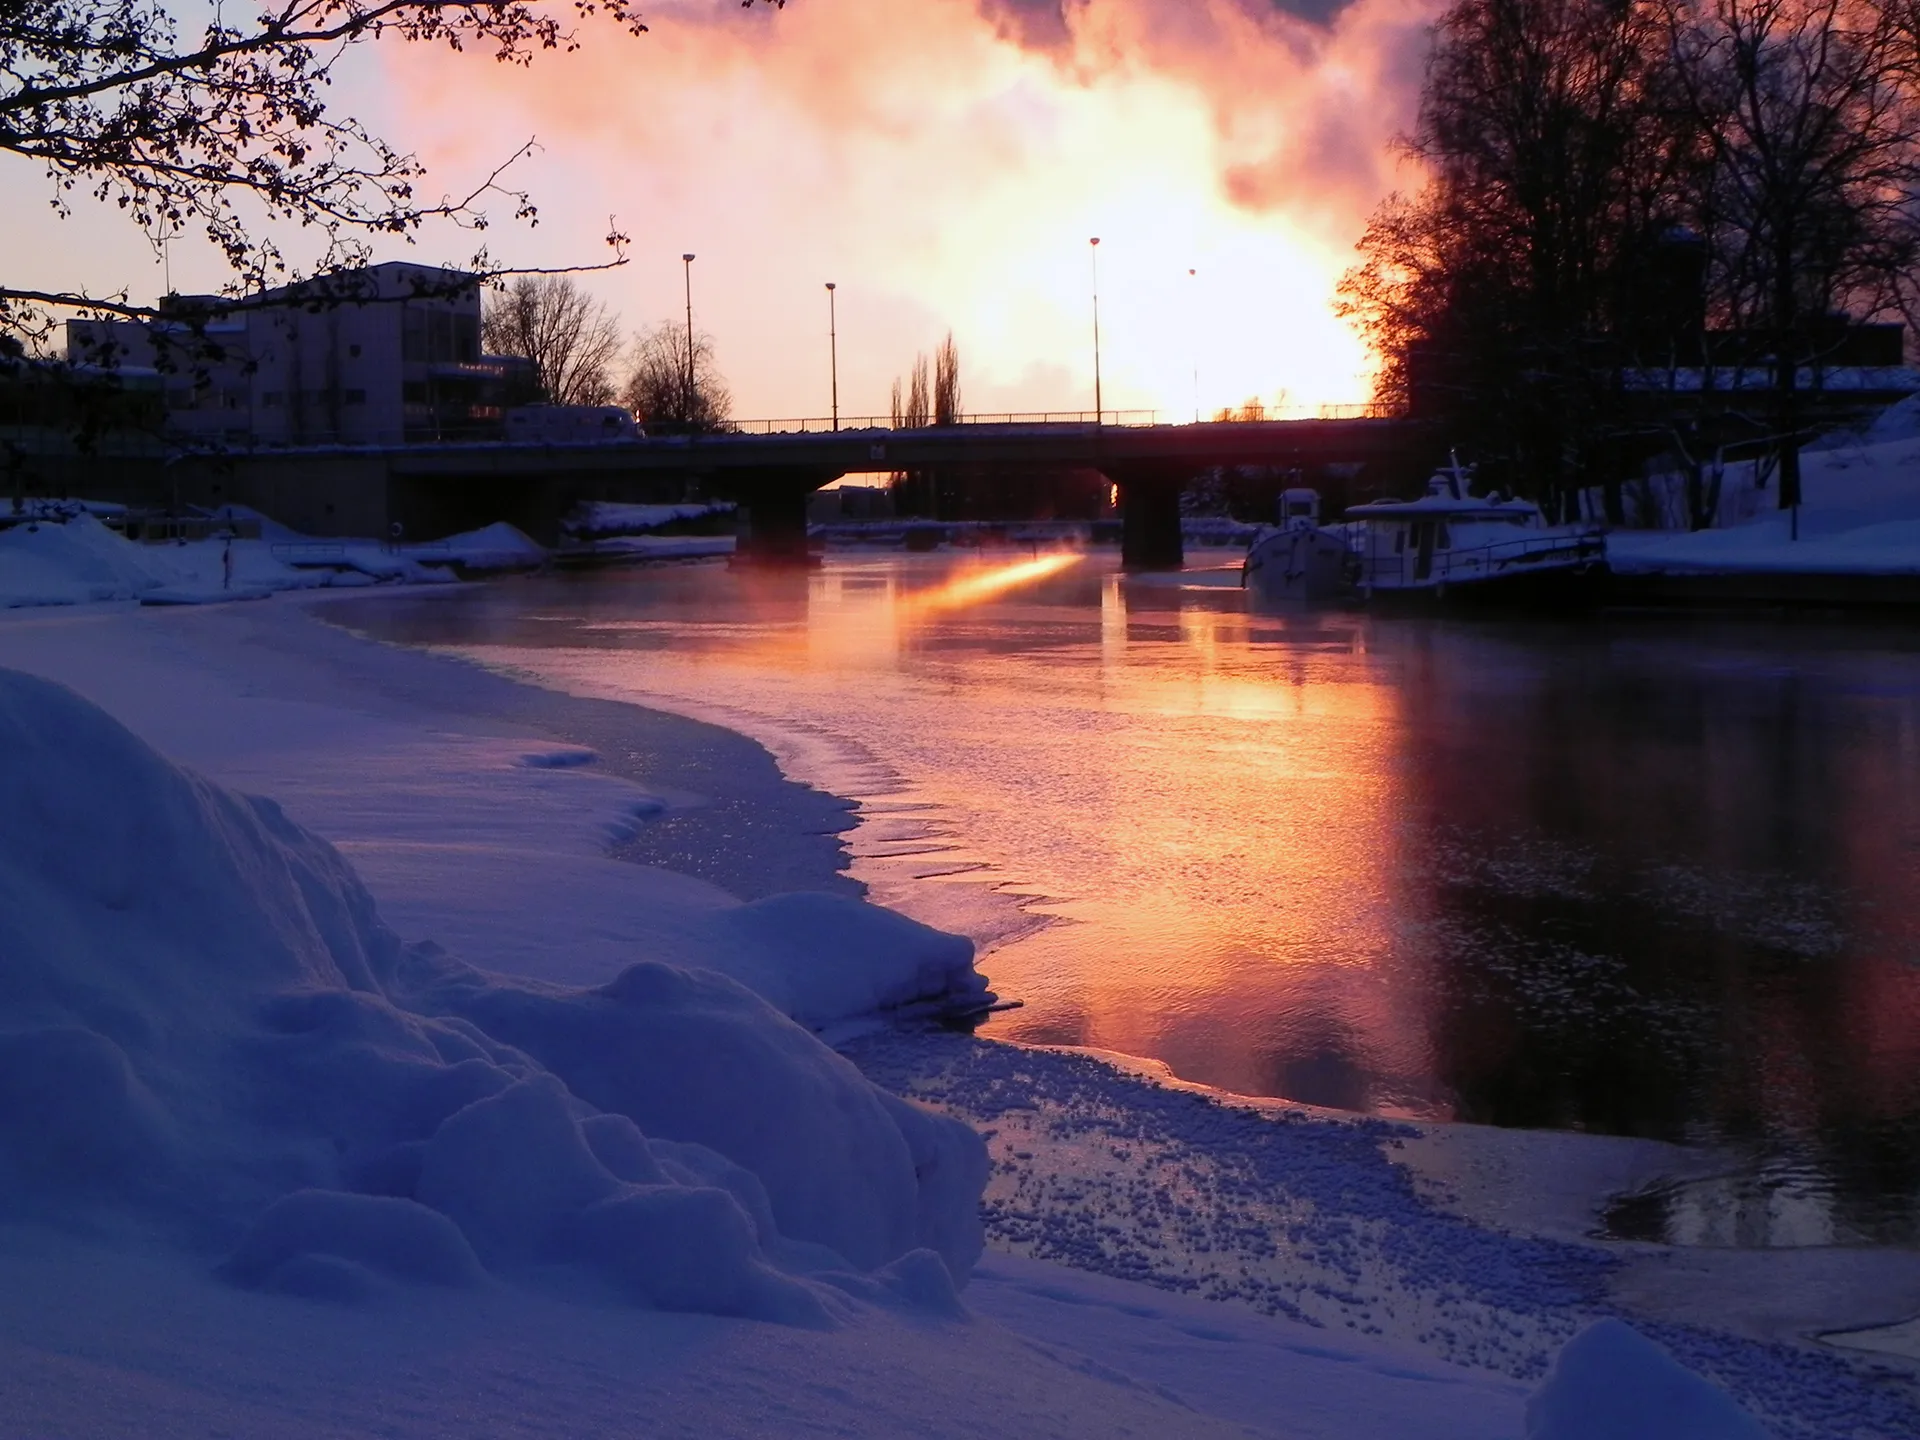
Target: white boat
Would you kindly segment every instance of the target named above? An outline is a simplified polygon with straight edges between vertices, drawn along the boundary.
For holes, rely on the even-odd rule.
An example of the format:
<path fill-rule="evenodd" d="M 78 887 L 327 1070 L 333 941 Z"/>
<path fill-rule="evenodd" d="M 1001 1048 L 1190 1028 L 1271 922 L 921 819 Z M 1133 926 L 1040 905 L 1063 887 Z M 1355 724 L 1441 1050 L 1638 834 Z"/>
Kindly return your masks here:
<path fill-rule="evenodd" d="M 1249 550 L 1242 581 L 1264 601 L 1295 602 L 1355 597 L 1367 600 L 1511 599 L 1573 596 L 1606 571 L 1604 533 L 1589 526 L 1549 526 L 1538 505 L 1526 500 L 1470 494 L 1470 470 L 1454 461 L 1431 478 L 1426 495 L 1410 501 L 1379 501 L 1348 508 L 1344 523 L 1326 528 L 1319 524 L 1317 493 L 1307 490 L 1287 490 L 1280 501 L 1283 525 L 1262 535 Z"/>
<path fill-rule="evenodd" d="M 1431 478 L 1426 495 L 1410 501 L 1379 501 L 1348 508 L 1344 531 L 1358 561 L 1356 587 L 1362 598 L 1498 598 L 1510 592 L 1575 592 L 1605 572 L 1605 533 L 1588 525 L 1549 525 L 1538 505 L 1526 500 L 1470 493 L 1470 471 L 1454 461 Z"/>
<path fill-rule="evenodd" d="M 1337 600 L 1354 594 L 1358 566 L 1344 534 L 1319 526 L 1319 494 L 1311 489 L 1297 488 L 1284 491 L 1280 499 L 1281 527 L 1266 531 L 1251 544 L 1242 570 L 1242 583 L 1263 601 L 1306 602 Z"/>

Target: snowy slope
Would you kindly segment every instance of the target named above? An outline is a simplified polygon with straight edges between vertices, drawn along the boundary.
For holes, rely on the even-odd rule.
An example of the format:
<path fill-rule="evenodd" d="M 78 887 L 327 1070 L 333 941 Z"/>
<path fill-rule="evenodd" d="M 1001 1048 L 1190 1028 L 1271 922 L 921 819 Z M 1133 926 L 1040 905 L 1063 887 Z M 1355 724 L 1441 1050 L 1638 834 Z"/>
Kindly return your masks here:
<path fill-rule="evenodd" d="M 33 681 L 7 681 L 0 790 L 0 1031 L 36 1104 L 4 1106 L 7 1218 L 0 1222 L 0 1383 L 9 1428 L 36 1435 L 844 1434 L 1025 1435 L 1521 1436 L 1524 1388 L 1400 1341 L 1249 1313 L 1031 1261 L 993 1258 L 958 1307 L 946 1281 L 976 1245 L 974 1142 L 881 1092 L 716 965 L 771 991 L 826 956 L 864 949 L 865 960 L 803 991 L 863 1004 L 949 952 L 839 896 L 742 903 L 708 884 L 603 858 L 615 833 L 700 809 L 700 797 L 610 776 L 578 746 L 449 720 L 401 694 L 401 673 L 454 673 L 409 655 L 353 671 L 342 635 L 322 644 L 296 606 L 270 603 L 199 612 L 74 612 L 0 624 L 0 661 L 68 678 L 169 752 L 285 802 L 282 812 L 189 775 L 90 709 Z M 1343 1146 L 1361 1200 L 1379 1187 L 1371 1141 L 1331 1133 L 1312 1184 L 1340 1194 Z M 1604 1371 L 1608 1388 L 1632 1393 L 1661 1368 L 1630 1348 Z M 1504 1274 L 1532 1253 L 1487 1233 L 1467 1252 Z M 455 931 L 513 978 L 469 969 Z M 398 935 L 386 927 L 389 896 L 410 909 Z M 797 1325 L 664 1311 L 759 1313 Z M 490 893 L 517 872 L 511 905 Z"/>
<path fill-rule="evenodd" d="M 1753 461 L 1727 466 L 1720 527 L 1693 533 L 1666 531 L 1616 531 L 1608 538 L 1608 564 L 1621 573 L 1806 572 L 1894 574 L 1920 573 L 1920 396 L 1893 407 L 1863 434 L 1834 436 L 1802 452 L 1803 500 L 1797 522 L 1777 509 L 1777 480 L 1758 490 Z"/>
<path fill-rule="evenodd" d="M 0 992 L 0 1200 L 17 1218 L 83 1211 L 150 1216 L 192 1243 L 234 1246 L 227 1272 L 243 1284 L 356 1299 L 396 1279 L 469 1286 L 490 1271 L 559 1264 L 581 1269 L 646 1304 L 830 1326 L 842 1308 L 835 1289 L 789 1274 L 905 1265 L 875 1283 L 943 1304 L 977 1255 L 984 1152 L 971 1132 L 882 1093 L 812 1036 L 724 976 L 641 961 L 591 990 L 510 982 L 463 966 L 432 945 L 403 946 L 340 855 L 266 801 L 238 796 L 178 768 L 71 691 L 12 671 L 0 675 L 0 951 L 9 957 Z"/>

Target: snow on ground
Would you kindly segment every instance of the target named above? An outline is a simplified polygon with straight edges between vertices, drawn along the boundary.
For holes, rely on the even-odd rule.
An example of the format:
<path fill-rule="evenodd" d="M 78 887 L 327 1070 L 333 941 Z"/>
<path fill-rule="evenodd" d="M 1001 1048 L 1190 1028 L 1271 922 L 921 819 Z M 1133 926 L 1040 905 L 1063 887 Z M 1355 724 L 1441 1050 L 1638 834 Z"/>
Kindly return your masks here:
<path fill-rule="evenodd" d="M 0 1206 L 16 1215 L 138 1214 L 195 1243 L 232 1250 L 227 1269 L 237 1283 L 352 1300 L 399 1278 L 465 1288 L 489 1271 L 569 1264 L 653 1306 L 831 1325 L 835 1295 L 794 1275 L 889 1270 L 878 1283 L 931 1304 L 977 1257 L 979 1143 L 966 1128 L 900 1103 L 751 992 L 710 970 L 676 970 L 642 953 L 604 985 L 566 988 L 475 971 L 430 942 L 407 946 L 377 918 L 375 903 L 340 855 L 268 801 L 246 798 L 181 770 L 65 686 L 0 671 L 0 947 L 9 959 L 0 991 L 0 1155 L 14 1178 Z"/>
<path fill-rule="evenodd" d="M 853 1048 L 865 1078 L 799 1027 L 977 981 L 956 942 L 859 904 L 836 872 L 845 805 L 782 781 L 757 746 L 686 720 L 531 691 L 449 660 L 374 647 L 275 599 L 254 606 L 18 612 L 0 625 L 0 662 L 74 685 L 170 758 L 37 681 L 0 680 L 0 954 L 0 1088 L 33 1101 L 1 1106 L 0 1375 L 10 1425 L 32 1435 L 659 1434 L 1464 1436 L 1624 1437 L 1640 1430 L 1580 1428 L 1580 1405 L 1525 1409 L 1527 1390 L 1583 1322 L 1616 1316 L 1614 1253 L 1574 1242 L 1503 1235 L 1438 1208 L 1391 1159 L 1396 1127 L 1265 1114 L 1137 1079 L 1091 1060 L 951 1038 L 874 1033 Z M 1639 1317 L 1638 1328 L 1766 1414 L 1778 1435 L 1907 1435 L 1920 1429 L 1909 1393 L 1818 1352 Z M 975 1242 L 964 1194 L 984 1180 L 962 1131 L 889 1094 L 902 1091 L 983 1126 L 997 1159 L 984 1216 L 999 1253 L 954 1301 Z M 1580 1385 L 1636 1394 L 1668 1372 L 1659 1351 L 1597 1342 Z"/>
<path fill-rule="evenodd" d="M 587 539 L 611 536 L 637 536 L 671 525 L 715 521 L 734 512 L 736 507 L 730 502 L 694 502 L 674 504 L 656 504 L 598 501 L 583 501 L 566 516 L 563 527 L 568 533 Z"/>
<path fill-rule="evenodd" d="M 1668 531 L 1615 531 L 1607 538 L 1610 567 L 1624 573 L 1800 572 L 1894 574 L 1920 573 L 1920 396 L 1892 407 L 1862 434 L 1830 436 L 1802 452 L 1803 502 L 1798 515 L 1798 539 L 1793 538 L 1794 519 L 1777 509 L 1777 478 L 1758 488 L 1754 461 L 1727 465 L 1722 500 L 1722 527 L 1692 533 Z"/>
<path fill-rule="evenodd" d="M 71 516 L 0 528 L 0 607 L 81 604 L 98 601 L 135 599 L 143 595 L 232 598 L 234 588 L 247 595 L 327 583 L 324 575 L 303 573 L 277 559 L 265 541 L 233 541 L 233 575 L 224 575 L 226 546 L 211 539 L 182 545 L 135 545 L 84 511 Z"/>
<path fill-rule="evenodd" d="M 1747 1302 L 1779 1303 L 1779 1286 L 1729 1284 L 1726 1263 L 1647 1246 L 1613 1245 L 1474 1222 L 1398 1161 L 1430 1131 L 1380 1120 L 1340 1118 L 1269 1103 L 1234 1102 L 1123 1071 L 1095 1056 L 964 1039 L 871 1035 L 846 1047 L 864 1074 L 971 1122 L 986 1136 L 995 1164 L 985 1197 L 989 1246 L 1313 1326 L 1330 1350 L 1359 1339 L 1529 1384 L 1543 1379 L 1559 1349 L 1589 1323 L 1622 1318 L 1734 1394 L 1783 1437 L 1920 1435 L 1920 1403 L 1909 1373 L 1880 1370 L 1805 1344 L 1803 1329 L 1768 1339 L 1727 1329 L 1727 1314 Z M 1917 1277 L 1910 1256 L 1862 1255 L 1853 1278 L 1879 1264 L 1899 1277 L 1877 1293 L 1881 1302 L 1911 1305 Z M 1832 1281 L 1825 1256 L 1799 1271 L 1811 1281 Z M 1541 1165 L 1572 1140 L 1549 1136 Z M 1741 1257 L 1764 1269 L 1783 1257 Z"/>
<path fill-rule="evenodd" d="M 661 534 L 609 535 L 569 549 L 569 555 L 613 561 L 646 561 L 703 558 L 730 555 L 737 549 L 737 540 L 733 535 Z"/>
<path fill-rule="evenodd" d="M 372 584 L 381 580 L 427 583 L 452 579 L 448 571 L 368 542 L 319 542 L 292 535 L 243 539 L 212 538 L 149 544 L 133 543 L 78 506 L 58 515 L 0 528 L 0 608 L 137 600 L 152 604 L 195 604 L 261 597 L 278 591 Z M 432 556 L 444 565 L 456 557 L 450 549 Z"/>
<path fill-rule="evenodd" d="M 393 545 L 369 539 L 325 539 L 302 535 L 240 506 L 228 506 L 210 518 L 243 520 L 259 527 L 257 539 L 225 536 L 137 544 L 102 522 L 98 513 L 114 508 L 77 502 L 37 502 L 38 514 L 25 522 L 0 526 L 0 609 L 132 600 L 154 605 L 202 604 L 256 598 L 280 591 L 356 587 L 382 583 L 444 583 L 454 579 L 453 566 L 466 573 L 536 569 L 548 562 L 551 553 L 510 524 L 498 523 L 428 543 Z M 708 553 L 710 549 L 680 547 L 663 540 L 656 548 L 659 556 Z"/>

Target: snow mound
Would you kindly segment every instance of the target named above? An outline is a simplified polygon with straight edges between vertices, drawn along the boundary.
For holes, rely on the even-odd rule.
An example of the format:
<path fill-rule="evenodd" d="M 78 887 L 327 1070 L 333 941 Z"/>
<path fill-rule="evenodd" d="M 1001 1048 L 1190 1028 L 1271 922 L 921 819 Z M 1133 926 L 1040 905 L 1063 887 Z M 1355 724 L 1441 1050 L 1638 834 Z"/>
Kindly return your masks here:
<path fill-rule="evenodd" d="M 484 1279 L 480 1264 L 464 1235 L 446 1216 L 412 1200 L 306 1189 L 282 1198 L 266 1209 L 221 1269 L 225 1277 L 243 1285 L 305 1293 L 318 1288 L 314 1280 L 339 1266 L 350 1266 L 399 1279 L 465 1289 Z M 315 1265 L 321 1258 L 334 1264 Z"/>
<path fill-rule="evenodd" d="M 644 1134 L 703 1146 L 753 1174 L 763 1184 L 779 1234 L 826 1247 L 860 1269 L 876 1268 L 917 1247 L 937 1250 L 955 1274 L 966 1274 L 981 1252 L 981 1229 L 972 1202 L 986 1183 L 986 1151 L 972 1132 L 902 1103 L 873 1086 L 848 1062 L 746 988 L 725 976 L 643 961 L 596 990 L 567 990 L 468 972 L 438 975 L 408 1002 L 419 1011 L 457 1016 L 542 1063 L 576 1095 L 601 1111 L 627 1117 Z M 550 1184 L 559 1184 L 572 1163 L 556 1155 L 546 1161 Z"/>
<path fill-rule="evenodd" d="M 465 1285 L 535 1267 L 572 1266 L 634 1303 L 827 1326 L 860 1286 L 830 1274 L 858 1266 L 891 1295 L 949 1306 L 909 1256 L 932 1249 L 955 1278 L 978 1256 L 985 1150 L 971 1130 L 882 1093 L 809 1033 L 732 980 L 648 963 L 590 991 L 506 981 L 462 965 L 433 945 L 402 946 L 346 861 L 267 800 L 234 794 L 170 763 L 94 706 L 44 680 L 0 670 L 0 1168 L 0 1219 L 76 1224 L 136 1214 L 203 1250 L 229 1254 L 221 1272 L 236 1283 L 332 1301 L 361 1302 L 391 1284 Z"/>
<path fill-rule="evenodd" d="M 1907 397 L 1883 410 L 1865 431 L 1861 438 L 1864 444 L 1873 445 L 1920 439 L 1920 393 Z"/>
<path fill-rule="evenodd" d="M 443 553 L 469 570 L 509 570 L 538 567 L 548 558 L 548 551 L 517 528 L 505 522 L 495 522 L 477 530 L 454 535 L 421 550 L 419 558 L 432 560 Z"/>
<path fill-rule="evenodd" d="M 1718 1386 L 1682 1366 L 1668 1352 L 1619 1320 L 1605 1319 L 1588 1326 L 1562 1348 L 1545 1380 L 1527 1401 L 1526 1440 L 1768 1440 L 1769 1432 Z"/>
<path fill-rule="evenodd" d="M 576 505 L 563 522 L 563 530 L 583 538 L 638 535 L 672 524 L 710 520 L 733 512 L 735 507 L 731 502 L 643 503 L 584 501 Z"/>
<path fill-rule="evenodd" d="M 261 597 L 279 591 L 380 582 L 445 583 L 453 578 L 445 568 L 390 552 L 371 541 L 312 541 L 276 526 L 271 533 L 293 539 L 229 539 L 218 536 L 194 541 L 138 544 L 102 524 L 93 511 L 76 503 L 51 512 L 35 522 L 0 527 L 0 608 L 140 600 L 152 604 L 202 604 Z M 458 558 L 444 552 L 426 559 Z"/>
<path fill-rule="evenodd" d="M 813 892 L 774 895 L 714 916 L 709 925 L 716 941 L 710 966 L 747 986 L 802 1024 L 818 1030 L 848 1018 L 920 1011 L 963 1014 L 993 1003 L 984 977 L 974 968 L 974 943 L 963 937 L 940 931 L 889 910 L 846 897 Z"/>
<path fill-rule="evenodd" d="M 140 549 L 106 527 L 89 512 L 0 529 L 0 606 L 70 604 L 127 599 L 165 583 Z"/>

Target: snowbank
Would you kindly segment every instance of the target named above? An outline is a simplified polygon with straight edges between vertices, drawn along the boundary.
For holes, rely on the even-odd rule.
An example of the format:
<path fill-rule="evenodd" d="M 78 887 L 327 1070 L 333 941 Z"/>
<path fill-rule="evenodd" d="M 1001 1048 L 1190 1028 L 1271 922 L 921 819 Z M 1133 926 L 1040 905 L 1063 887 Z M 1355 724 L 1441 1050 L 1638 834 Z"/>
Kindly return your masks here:
<path fill-rule="evenodd" d="M 548 559 L 548 551 L 517 528 L 504 522 L 496 522 L 476 530 L 462 533 L 424 546 L 405 548 L 402 553 L 411 558 L 431 563 L 443 556 L 469 570 L 507 570 L 537 568 Z"/>
<path fill-rule="evenodd" d="M 374 542 L 317 542 L 303 539 L 210 539 L 158 544 L 136 544 L 100 522 L 88 508 L 73 504 L 49 517 L 0 529 L 0 608 L 136 600 L 159 604 L 197 604 L 258 597 L 275 592 L 389 580 L 422 583 L 451 580 L 447 571 L 403 555 L 386 553 Z"/>
<path fill-rule="evenodd" d="M 974 964 L 974 944 L 964 937 L 937 930 L 887 909 L 833 895 L 801 892 L 777 895 L 713 915 L 704 928 L 711 945 L 710 966 L 753 990 L 799 1023 L 816 1029 L 878 1013 L 959 1015 L 984 1010 L 994 999 Z"/>
<path fill-rule="evenodd" d="M 1670 1354 L 1620 1320 L 1606 1319 L 1593 1323 L 1563 1347 L 1547 1377 L 1527 1403 L 1525 1440 L 1768 1440 L 1768 1431 L 1737 1405 L 1723 1389 L 1680 1365 Z"/>
<path fill-rule="evenodd" d="M 644 963 L 591 990 L 506 981 L 462 965 L 433 945 L 406 946 L 379 920 L 372 898 L 340 855 L 265 800 L 237 795 L 171 764 L 97 708 L 46 680 L 0 670 L 0 1047 L 0 1214 L 11 1220 L 142 1215 L 198 1248 L 230 1250 L 224 1273 L 238 1283 L 351 1303 L 400 1284 L 471 1284 L 480 1273 L 566 1266 L 635 1303 L 824 1326 L 846 1312 L 848 1291 L 950 1308 L 932 1273 L 964 1277 L 977 1254 L 985 1151 L 969 1129 L 886 1096 L 808 1033 L 727 977 Z"/>
<path fill-rule="evenodd" d="M 563 530 L 584 539 L 614 536 L 638 536 L 667 526 L 714 520 L 733 513 L 736 507 L 730 502 L 695 502 L 672 504 L 655 504 L 597 501 L 582 501 L 563 520 Z"/>
<path fill-rule="evenodd" d="M 1721 500 L 1720 527 L 1691 533 L 1671 531 L 1615 531 L 1608 539 L 1609 566 L 1623 573 L 1798 572 L 1844 574 L 1920 574 L 1920 396 L 1891 407 L 1863 434 L 1828 436 L 1802 452 L 1803 498 L 1797 521 L 1777 508 L 1777 478 L 1762 489 L 1754 461 L 1727 466 Z"/>

